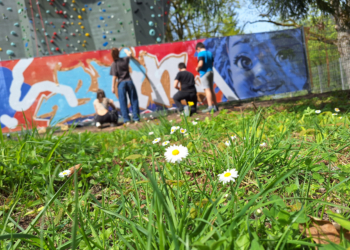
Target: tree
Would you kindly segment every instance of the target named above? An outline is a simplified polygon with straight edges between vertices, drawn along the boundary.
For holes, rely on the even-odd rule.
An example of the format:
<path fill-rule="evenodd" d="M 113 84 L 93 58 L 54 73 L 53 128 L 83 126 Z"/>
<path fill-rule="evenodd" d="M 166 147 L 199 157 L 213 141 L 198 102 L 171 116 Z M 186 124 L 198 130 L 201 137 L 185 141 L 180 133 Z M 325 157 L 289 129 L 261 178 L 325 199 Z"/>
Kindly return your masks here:
<path fill-rule="evenodd" d="M 201 3 L 201 0 L 173 0 L 171 3 L 169 17 L 169 23 L 167 27 L 166 37 L 168 42 L 173 41 L 180 41 L 204 38 L 223 36 L 228 36 L 237 34 L 241 31 L 237 26 L 237 22 L 235 10 L 238 6 L 237 0 L 209 0 Z"/>

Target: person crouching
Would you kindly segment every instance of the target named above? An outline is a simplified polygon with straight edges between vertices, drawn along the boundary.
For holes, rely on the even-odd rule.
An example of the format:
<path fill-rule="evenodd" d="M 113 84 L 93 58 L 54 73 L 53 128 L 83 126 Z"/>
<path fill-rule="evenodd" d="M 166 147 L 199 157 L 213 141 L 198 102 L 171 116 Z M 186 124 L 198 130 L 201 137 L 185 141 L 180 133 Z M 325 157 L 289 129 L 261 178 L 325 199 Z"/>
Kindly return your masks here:
<path fill-rule="evenodd" d="M 96 116 L 95 121 L 98 128 L 102 126 L 102 124 L 106 123 L 110 123 L 110 126 L 116 126 L 116 125 L 118 121 L 118 114 L 115 106 L 113 102 L 113 100 L 106 98 L 105 93 L 103 90 L 99 89 L 97 91 L 97 98 L 93 103 L 96 112 Z M 110 111 L 108 110 L 110 106 L 114 110 Z"/>
<path fill-rule="evenodd" d="M 183 112 L 184 108 L 182 104 L 181 105 L 181 100 L 186 100 L 187 104 L 187 105 L 191 107 L 190 115 L 197 112 L 196 107 L 197 109 L 197 92 L 195 86 L 195 79 L 193 74 L 186 70 L 186 66 L 185 63 L 179 63 L 178 67 L 179 71 L 175 79 L 174 83 L 174 87 L 179 90 L 173 97 L 173 99 L 177 107 L 180 112 Z"/>

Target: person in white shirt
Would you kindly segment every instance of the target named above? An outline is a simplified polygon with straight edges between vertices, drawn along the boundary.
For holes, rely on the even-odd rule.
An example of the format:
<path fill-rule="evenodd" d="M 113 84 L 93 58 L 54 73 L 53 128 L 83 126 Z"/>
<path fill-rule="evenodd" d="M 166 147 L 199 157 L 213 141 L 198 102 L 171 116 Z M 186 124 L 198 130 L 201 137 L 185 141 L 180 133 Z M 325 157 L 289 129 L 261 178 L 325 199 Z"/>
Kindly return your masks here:
<path fill-rule="evenodd" d="M 103 90 L 99 89 L 97 91 L 97 98 L 93 103 L 96 113 L 96 117 L 95 119 L 96 123 L 96 127 L 100 127 L 105 123 L 110 123 L 111 126 L 116 126 L 116 125 L 118 121 L 118 114 L 115 106 L 113 102 L 113 100 L 106 98 L 105 93 Z M 110 111 L 108 110 L 110 106 L 114 110 Z"/>

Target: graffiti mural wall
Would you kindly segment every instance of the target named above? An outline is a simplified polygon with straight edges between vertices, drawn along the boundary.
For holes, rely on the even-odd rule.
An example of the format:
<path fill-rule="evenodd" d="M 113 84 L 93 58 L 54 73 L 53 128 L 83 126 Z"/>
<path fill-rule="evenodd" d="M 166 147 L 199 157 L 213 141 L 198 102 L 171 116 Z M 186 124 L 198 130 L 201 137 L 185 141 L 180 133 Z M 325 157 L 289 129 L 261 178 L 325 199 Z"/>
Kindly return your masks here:
<path fill-rule="evenodd" d="M 217 98 L 220 102 L 301 90 L 307 88 L 307 70 L 301 29 L 275 32 L 174 43 L 148 46 L 129 47 L 135 58 L 130 64 L 130 72 L 138 93 L 140 107 L 143 112 L 151 112 L 160 108 L 174 108 L 172 97 L 177 91 L 173 86 L 173 82 L 178 71 L 177 66 L 181 61 L 187 65 L 187 70 L 193 73 L 196 77 L 196 86 L 200 105 L 205 103 L 204 91 L 201 85 L 199 76 L 195 69 L 197 62 L 195 55 L 195 46 L 197 42 L 202 41 L 214 55 L 214 79 Z M 19 130 L 26 122 L 41 127 L 59 124 L 66 124 L 91 118 L 94 114 L 93 102 L 96 97 L 96 92 L 99 88 L 104 90 L 108 98 L 112 99 L 119 108 L 118 98 L 111 92 L 111 84 L 112 78 L 109 74 L 110 67 L 112 60 L 109 50 L 97 51 L 39 58 L 34 58 L 0 62 L 0 117 L 1 127 L 4 132 Z M 126 56 L 123 49 L 120 57 Z"/>

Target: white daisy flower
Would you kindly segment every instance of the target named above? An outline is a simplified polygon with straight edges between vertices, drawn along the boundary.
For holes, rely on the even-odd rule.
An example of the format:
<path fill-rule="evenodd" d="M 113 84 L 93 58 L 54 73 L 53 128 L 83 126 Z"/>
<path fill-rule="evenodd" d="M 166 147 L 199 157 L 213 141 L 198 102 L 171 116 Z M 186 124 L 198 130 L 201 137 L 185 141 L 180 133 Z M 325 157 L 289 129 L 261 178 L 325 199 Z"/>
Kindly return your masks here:
<path fill-rule="evenodd" d="M 176 130 L 180 129 L 180 126 L 176 126 L 175 129 L 178 129 Z"/>
<path fill-rule="evenodd" d="M 149 135 L 153 135 L 155 133 L 153 132 L 149 132 Z"/>
<path fill-rule="evenodd" d="M 231 142 L 227 140 L 226 142 L 225 140 L 225 145 L 228 146 L 232 145 L 231 144 Z"/>
<path fill-rule="evenodd" d="M 261 143 L 260 146 L 261 147 L 265 147 L 267 144 L 264 142 L 265 143 Z"/>
<path fill-rule="evenodd" d="M 171 123 L 174 121 L 172 120 L 168 121 Z"/>
<path fill-rule="evenodd" d="M 164 155 L 167 161 L 173 163 L 179 162 L 183 159 L 187 157 L 188 153 L 188 148 L 181 145 L 178 146 L 174 145 L 167 148 L 165 153 Z"/>
<path fill-rule="evenodd" d="M 199 120 L 199 118 L 194 119 L 197 120 Z"/>
<path fill-rule="evenodd" d="M 334 112 L 340 112 L 340 109 L 338 108 L 333 109 L 336 111 Z"/>
<path fill-rule="evenodd" d="M 233 181 L 233 183 L 238 176 L 238 172 L 234 169 L 230 169 L 232 170 L 226 169 L 228 170 L 223 173 L 218 175 L 219 179 L 219 181 L 223 182 L 224 184 L 229 182 L 232 181 Z"/>
<path fill-rule="evenodd" d="M 188 136 L 188 133 L 187 133 L 185 134 L 184 135 L 184 136 Z"/>
<path fill-rule="evenodd" d="M 181 128 L 180 131 L 180 133 L 184 134 L 185 132 L 186 134 L 186 129 Z"/>
<path fill-rule="evenodd" d="M 172 134 L 176 132 L 176 129 L 175 128 L 171 128 L 171 130 L 170 134 Z"/>
<path fill-rule="evenodd" d="M 321 110 L 316 110 L 315 112 L 316 114 L 320 114 L 321 112 Z"/>
<path fill-rule="evenodd" d="M 147 120 L 148 124 L 150 121 L 151 120 Z"/>
<path fill-rule="evenodd" d="M 71 175 L 71 171 L 69 170 L 64 170 L 63 172 L 59 173 L 59 177 L 62 178 L 66 177 L 67 176 Z"/>
<path fill-rule="evenodd" d="M 229 195 L 230 194 L 225 194 L 224 198 L 225 197 L 226 199 Z"/>
<path fill-rule="evenodd" d="M 331 114 L 334 116 L 339 115 L 336 113 Z"/>
<path fill-rule="evenodd" d="M 154 144 L 160 142 L 161 138 L 157 138 L 153 140 L 152 143 Z"/>
<path fill-rule="evenodd" d="M 342 117 L 339 117 L 339 119 L 342 119 Z"/>
<path fill-rule="evenodd" d="M 261 209 L 257 209 L 256 212 L 257 214 L 261 214 L 262 212 L 262 210 Z"/>
<path fill-rule="evenodd" d="M 231 140 L 235 140 L 236 138 L 236 136 L 231 136 L 231 138 L 230 136 Z"/>
<path fill-rule="evenodd" d="M 193 121 L 192 122 L 193 125 L 197 125 L 197 122 Z"/>
<path fill-rule="evenodd" d="M 166 146 L 171 142 L 169 141 L 164 141 L 162 144 L 162 146 Z"/>

